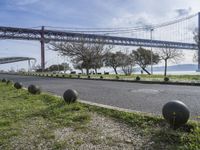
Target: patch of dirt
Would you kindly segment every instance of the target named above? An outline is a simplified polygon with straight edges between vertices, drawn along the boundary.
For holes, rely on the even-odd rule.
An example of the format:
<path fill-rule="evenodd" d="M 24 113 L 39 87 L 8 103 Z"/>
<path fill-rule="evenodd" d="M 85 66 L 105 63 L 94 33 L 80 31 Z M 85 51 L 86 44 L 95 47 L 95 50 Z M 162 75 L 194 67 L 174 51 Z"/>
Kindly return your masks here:
<path fill-rule="evenodd" d="M 23 121 L 22 128 L 21 135 L 14 137 L 10 139 L 10 148 L 8 149 L 17 150 L 44 150 L 51 149 L 52 145 L 53 145 L 54 141 L 53 139 L 54 135 L 52 135 L 48 128 L 48 123 L 41 117 L 36 117 L 29 120 L 28 119 L 24 125 L 24 123 Z"/>
<path fill-rule="evenodd" d="M 114 120 L 110 118 L 106 117 L 96 114 L 92 114 L 92 119 L 90 122 L 85 128 L 81 129 L 69 128 L 59 129 L 55 131 L 55 139 L 60 142 L 66 141 L 68 150 L 69 149 L 90 150 L 135 150 L 142 149 L 144 148 L 144 144 L 149 144 L 147 145 L 154 144 L 148 142 L 148 139 L 144 139 L 144 137 L 141 137 L 138 131 L 137 131 L 125 124 Z"/>
<path fill-rule="evenodd" d="M 58 150 L 62 150 L 60 149 L 67 150 L 132 150 L 149 149 L 154 143 L 150 141 L 150 137 L 139 134 L 142 133 L 136 129 L 138 128 L 132 128 L 124 123 L 95 113 L 91 113 L 91 121 L 86 125 L 62 128 L 57 129 L 49 128 L 51 122 L 47 122 L 44 118 L 40 118 L 36 117 L 26 121 L 26 124 L 23 123 L 22 126 L 23 128 L 20 135 L 12 138 L 9 145 L 12 145 L 8 149 L 19 150 L 52 150 L 50 149 Z"/>

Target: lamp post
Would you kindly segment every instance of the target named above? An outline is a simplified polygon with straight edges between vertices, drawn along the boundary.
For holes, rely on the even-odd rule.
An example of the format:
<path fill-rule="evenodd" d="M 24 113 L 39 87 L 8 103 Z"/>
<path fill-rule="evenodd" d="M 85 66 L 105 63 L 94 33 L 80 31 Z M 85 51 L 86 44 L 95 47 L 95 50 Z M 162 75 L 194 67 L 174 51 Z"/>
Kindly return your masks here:
<path fill-rule="evenodd" d="M 153 56 L 152 49 L 152 45 L 151 46 L 151 74 L 153 74 Z M 152 28 L 151 27 L 150 32 L 151 44 L 152 44 L 152 38 L 153 38 L 152 34 L 154 29 Z"/>

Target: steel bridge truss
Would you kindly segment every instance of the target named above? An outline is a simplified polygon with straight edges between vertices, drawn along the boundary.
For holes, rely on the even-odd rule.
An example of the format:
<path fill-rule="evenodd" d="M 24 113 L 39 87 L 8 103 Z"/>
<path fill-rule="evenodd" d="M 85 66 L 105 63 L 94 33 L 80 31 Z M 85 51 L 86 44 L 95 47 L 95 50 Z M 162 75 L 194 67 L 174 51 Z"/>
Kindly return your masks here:
<path fill-rule="evenodd" d="M 120 37 L 104 35 L 99 35 L 89 34 L 79 33 L 67 32 L 51 30 L 44 30 L 44 27 L 40 30 L 36 29 L 20 28 L 6 27 L 0 27 L 0 39 L 5 39 L 26 40 L 32 40 L 43 41 L 46 43 L 53 41 L 56 42 L 81 42 L 83 41 L 87 43 L 93 43 L 106 44 L 113 45 L 132 46 L 153 47 L 161 48 L 165 47 L 172 48 L 181 49 L 198 50 L 198 48 L 197 44 L 193 43 L 186 43 L 176 42 L 166 41 L 142 39 L 134 38 Z"/>

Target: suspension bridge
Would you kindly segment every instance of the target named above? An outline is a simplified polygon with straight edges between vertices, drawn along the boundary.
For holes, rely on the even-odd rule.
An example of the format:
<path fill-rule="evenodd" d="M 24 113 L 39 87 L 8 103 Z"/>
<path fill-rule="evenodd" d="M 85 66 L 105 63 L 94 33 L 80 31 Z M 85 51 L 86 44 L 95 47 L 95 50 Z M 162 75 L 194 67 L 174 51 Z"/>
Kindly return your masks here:
<path fill-rule="evenodd" d="M 41 67 L 43 71 L 45 68 L 45 43 L 54 42 L 81 42 L 83 41 L 87 43 L 94 43 L 114 45 L 129 46 L 147 47 L 156 48 L 168 48 L 190 50 L 198 50 L 198 70 L 200 70 L 200 42 L 198 39 L 198 43 L 195 42 L 193 32 L 195 27 L 197 30 L 197 38 L 200 39 L 200 11 L 199 13 L 183 18 L 162 24 L 139 27 L 109 28 L 59 28 L 59 30 L 55 27 L 46 27 L 42 26 L 41 29 L 28 28 L 8 27 L 4 27 L 0 26 L 0 39 L 28 40 L 40 41 L 41 45 Z M 176 37 L 180 34 L 181 39 Z M 151 36 L 154 32 L 154 38 Z M 159 34 L 155 33 L 159 30 Z M 148 33 L 147 37 L 144 33 Z M 193 18 L 196 21 L 192 21 Z M 150 38 L 148 37 L 150 32 Z"/>

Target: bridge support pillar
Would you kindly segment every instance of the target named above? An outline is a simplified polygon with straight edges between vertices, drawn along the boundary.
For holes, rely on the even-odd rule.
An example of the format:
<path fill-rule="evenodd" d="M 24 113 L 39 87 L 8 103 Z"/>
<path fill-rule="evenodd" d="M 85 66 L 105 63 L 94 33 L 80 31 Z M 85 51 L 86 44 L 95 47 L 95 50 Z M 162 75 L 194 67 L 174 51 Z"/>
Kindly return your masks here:
<path fill-rule="evenodd" d="M 200 72 L 200 11 L 198 14 L 198 32 L 197 30 L 198 34 L 198 44 L 197 42 L 198 46 L 198 67 L 197 72 Z"/>
<path fill-rule="evenodd" d="M 44 31 L 44 26 L 42 26 L 41 35 L 41 41 L 40 39 L 41 45 L 41 65 L 42 73 L 45 69 L 45 44 Z"/>
<path fill-rule="evenodd" d="M 198 71 L 200 71 L 200 11 L 198 14 Z"/>

